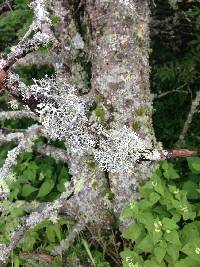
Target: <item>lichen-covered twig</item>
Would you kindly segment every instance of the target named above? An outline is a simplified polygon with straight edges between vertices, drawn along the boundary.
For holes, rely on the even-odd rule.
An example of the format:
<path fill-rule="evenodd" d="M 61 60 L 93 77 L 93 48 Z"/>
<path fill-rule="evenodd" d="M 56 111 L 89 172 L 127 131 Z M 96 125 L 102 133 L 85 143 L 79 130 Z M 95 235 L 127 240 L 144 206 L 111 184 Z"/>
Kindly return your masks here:
<path fill-rule="evenodd" d="M 1 130 L 0 133 L 0 145 L 7 142 L 19 142 L 24 136 L 25 135 L 21 132 L 18 132 L 14 133 L 4 134 Z"/>
<path fill-rule="evenodd" d="M 194 115 L 197 111 L 197 109 L 200 103 L 200 89 L 196 94 L 196 96 L 194 100 L 192 102 L 191 107 L 186 120 L 184 124 L 184 126 L 179 137 L 179 141 L 182 142 L 186 135 L 193 118 Z"/>
<path fill-rule="evenodd" d="M 36 211 L 32 212 L 29 216 L 22 218 L 22 223 L 11 235 L 9 244 L 0 244 L 0 264 L 1 264 L 5 263 L 8 259 L 12 250 L 15 248 L 18 243 L 23 237 L 27 231 L 33 228 L 38 224 L 46 220 L 52 220 L 50 221 L 55 222 L 57 221 L 57 217 L 61 208 L 62 208 L 63 202 L 67 205 L 67 202 L 70 198 L 73 192 L 74 188 L 72 183 L 69 183 L 71 184 L 67 187 L 66 191 L 61 194 L 60 198 L 51 203 L 42 204 L 38 207 Z"/>
<path fill-rule="evenodd" d="M 0 112 L 0 120 L 6 120 L 15 119 L 28 118 L 32 118 L 36 120 L 38 120 L 38 117 L 32 112 L 28 110 L 18 110 L 16 111 L 4 111 Z"/>
<path fill-rule="evenodd" d="M 0 69 L 7 70 L 19 59 L 26 56 L 27 54 L 32 52 L 36 50 L 40 47 L 48 44 L 51 36 L 45 33 L 37 32 L 32 38 L 32 39 L 25 41 L 23 41 L 20 43 L 15 47 L 12 50 L 8 55 L 6 59 L 2 59 L 0 62 Z"/>
<path fill-rule="evenodd" d="M 161 94 L 154 95 L 154 99 L 159 99 L 173 93 L 183 93 L 188 94 L 191 92 L 189 90 L 185 90 L 175 89 L 170 91 L 169 91 L 161 93 Z"/>
<path fill-rule="evenodd" d="M 53 158 L 57 161 L 59 161 L 59 160 L 64 162 L 67 163 L 69 158 L 67 152 L 63 149 L 58 148 L 50 145 L 40 145 L 38 144 L 34 146 L 34 149 L 39 153 L 43 155 L 52 157 Z"/>
<path fill-rule="evenodd" d="M 25 134 L 23 139 L 19 142 L 18 146 L 8 152 L 7 157 L 4 164 L 0 170 L 0 180 L 1 180 L 5 179 L 8 175 L 13 165 L 17 163 L 16 162 L 18 155 L 24 151 L 28 150 L 34 143 L 32 142 L 35 137 L 39 137 L 38 136 L 42 128 L 41 126 L 37 125 L 33 125 L 27 129 L 26 134 Z"/>

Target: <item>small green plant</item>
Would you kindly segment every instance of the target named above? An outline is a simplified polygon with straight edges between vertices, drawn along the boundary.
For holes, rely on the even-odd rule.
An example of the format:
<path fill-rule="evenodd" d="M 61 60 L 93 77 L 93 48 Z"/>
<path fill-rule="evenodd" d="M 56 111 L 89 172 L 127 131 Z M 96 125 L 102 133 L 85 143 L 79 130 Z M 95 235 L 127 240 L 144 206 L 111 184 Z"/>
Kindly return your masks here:
<path fill-rule="evenodd" d="M 187 158 L 189 170 L 186 171 L 187 177 L 180 177 L 173 164 L 166 161 L 162 162 L 160 167 L 147 183 L 140 188 L 141 198 L 140 202 L 132 203 L 123 210 L 123 217 L 134 219 L 134 223 L 129 225 L 124 231 L 122 235 L 125 239 L 129 240 L 128 246 L 120 254 L 122 258 L 124 267 L 196 267 L 200 266 L 200 221 L 198 220 L 200 213 L 199 198 L 200 200 L 200 183 L 199 179 L 200 175 L 200 157 Z"/>

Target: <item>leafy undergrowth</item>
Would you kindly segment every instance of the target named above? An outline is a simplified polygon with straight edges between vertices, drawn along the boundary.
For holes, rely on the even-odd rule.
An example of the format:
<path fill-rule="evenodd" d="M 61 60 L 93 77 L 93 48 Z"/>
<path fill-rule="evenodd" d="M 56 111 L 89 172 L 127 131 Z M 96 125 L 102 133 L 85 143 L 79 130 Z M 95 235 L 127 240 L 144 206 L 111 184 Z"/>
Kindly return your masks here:
<path fill-rule="evenodd" d="M 137 203 L 132 203 L 123 210 L 123 217 L 133 219 L 137 222 L 129 226 L 123 233 L 123 237 L 129 241 L 127 246 L 121 254 L 124 267 L 200 267 L 200 261 L 200 195 L 200 157 L 187 158 L 187 169 L 185 160 L 178 162 L 179 167 L 177 172 L 174 164 L 166 161 L 162 162 L 160 167 L 147 183 L 140 188 L 141 200 Z"/>

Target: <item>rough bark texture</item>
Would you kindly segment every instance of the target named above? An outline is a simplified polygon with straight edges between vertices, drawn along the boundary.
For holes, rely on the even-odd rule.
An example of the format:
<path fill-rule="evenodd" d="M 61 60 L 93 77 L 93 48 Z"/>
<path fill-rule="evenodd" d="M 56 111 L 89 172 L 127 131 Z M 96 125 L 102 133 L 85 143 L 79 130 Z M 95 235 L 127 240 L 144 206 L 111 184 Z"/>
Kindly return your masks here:
<path fill-rule="evenodd" d="M 152 99 L 149 87 L 149 65 L 148 61 L 149 49 L 149 8 L 147 0 L 142 1 L 130 0 L 133 9 L 117 0 L 110 1 L 104 0 L 66 1 L 54 1 L 54 13 L 62 19 L 56 30 L 56 37 L 61 45 L 58 52 L 60 65 L 55 67 L 61 69 L 64 76 L 68 78 L 71 83 L 76 84 L 82 94 L 89 92 L 89 100 L 91 96 L 91 106 L 95 101 L 95 105 L 101 107 L 105 113 L 105 118 L 101 118 L 103 123 L 107 128 L 127 126 L 140 134 L 141 138 L 145 138 L 149 143 L 149 148 L 154 147 L 155 140 L 151 117 L 152 113 Z M 69 167 L 76 190 L 73 196 L 68 200 L 66 208 L 72 210 L 77 215 L 77 219 L 83 223 L 95 224 L 105 229 L 110 228 L 112 223 L 123 228 L 124 222 L 119 217 L 122 207 L 131 200 L 137 200 L 139 196 L 137 190 L 139 184 L 148 179 L 156 165 L 149 163 L 136 164 L 133 173 L 112 174 L 101 171 L 90 156 L 79 156 L 70 154 L 68 160 Z"/>
<path fill-rule="evenodd" d="M 141 137 L 147 139 L 151 147 L 155 141 L 151 118 L 152 112 L 152 101 L 149 86 L 149 64 L 148 60 L 149 48 L 149 10 L 148 1 L 132 1 L 131 3 L 135 8 L 135 13 L 129 7 L 118 1 L 96 1 L 88 0 L 86 3 L 86 12 L 90 26 L 89 39 L 91 49 L 92 75 L 92 89 L 103 96 L 102 105 L 111 111 L 110 116 L 110 126 L 115 125 L 121 127 L 124 125 L 131 127 L 140 134 Z M 155 166 L 145 164 L 135 166 L 134 174 L 128 174 L 124 173 L 118 174 L 108 174 L 109 183 L 113 198 L 112 202 L 115 215 L 118 217 L 124 204 L 132 199 L 138 199 L 137 188 L 139 183 L 147 179 Z"/>

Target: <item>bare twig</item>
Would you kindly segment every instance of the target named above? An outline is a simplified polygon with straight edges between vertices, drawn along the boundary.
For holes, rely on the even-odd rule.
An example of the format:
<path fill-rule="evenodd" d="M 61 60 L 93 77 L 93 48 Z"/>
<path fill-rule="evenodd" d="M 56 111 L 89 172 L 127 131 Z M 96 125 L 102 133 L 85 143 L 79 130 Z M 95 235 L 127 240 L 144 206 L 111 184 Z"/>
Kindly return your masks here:
<path fill-rule="evenodd" d="M 19 142 L 24 136 L 25 135 L 21 132 L 12 133 L 5 135 L 7 134 L 3 134 L 0 130 L 0 146 L 2 143 L 11 142 Z"/>
<path fill-rule="evenodd" d="M 28 110 L 18 110 L 16 111 L 4 111 L 0 112 L 0 120 L 18 119 L 25 118 L 31 118 L 37 120 L 38 120 L 38 117 L 32 112 Z"/>
<path fill-rule="evenodd" d="M 19 142 L 18 146 L 13 149 L 10 151 L 8 153 L 7 157 L 3 166 L 0 170 L 0 179 L 5 179 L 8 175 L 13 165 L 16 164 L 17 156 L 24 151 L 28 149 L 33 145 L 32 140 L 39 135 L 40 131 L 41 131 L 42 127 L 38 125 L 33 125 L 27 129 L 26 134 L 25 134 L 23 139 Z"/>
<path fill-rule="evenodd" d="M 195 99 L 193 100 L 191 105 L 190 112 L 189 112 L 183 128 L 179 137 L 179 141 L 182 142 L 186 135 L 193 118 L 194 115 L 197 111 L 198 105 L 199 107 L 200 99 L 200 90 L 199 90 L 196 95 Z"/>
<path fill-rule="evenodd" d="M 169 91 L 161 93 L 162 94 L 158 94 L 154 96 L 154 99 L 158 99 L 163 97 L 169 94 L 176 93 L 184 93 L 188 94 L 191 93 L 187 90 L 174 89 L 174 90 Z"/>

